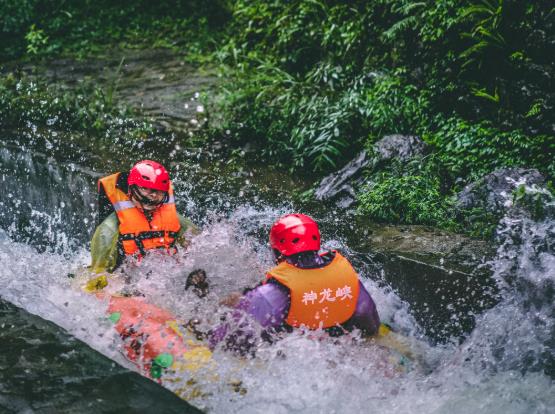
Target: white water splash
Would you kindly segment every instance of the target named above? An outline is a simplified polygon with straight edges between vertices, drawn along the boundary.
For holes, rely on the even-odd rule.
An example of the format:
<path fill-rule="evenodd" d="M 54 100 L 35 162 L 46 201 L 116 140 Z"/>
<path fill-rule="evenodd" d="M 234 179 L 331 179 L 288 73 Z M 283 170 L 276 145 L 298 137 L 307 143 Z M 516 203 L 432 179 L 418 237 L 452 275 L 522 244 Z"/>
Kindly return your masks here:
<path fill-rule="evenodd" d="M 554 314 L 552 296 L 548 296 L 555 280 L 553 245 L 543 243 L 555 234 L 553 221 L 535 222 L 529 219 L 506 218 L 499 230 L 503 242 L 493 263 L 494 275 L 501 288 L 500 303 L 478 317 L 476 327 L 464 343 L 432 346 L 421 344 L 420 357 L 426 369 L 415 369 L 407 373 L 397 369 L 394 355 L 372 343 L 360 343 L 347 336 L 335 340 L 318 333 L 307 335 L 297 330 L 274 344 L 260 343 L 254 359 L 239 358 L 218 348 L 214 354 L 215 366 L 197 380 L 204 395 L 195 396 L 192 403 L 211 412 L 328 413 L 361 412 L 402 413 L 551 413 L 555 404 L 555 389 L 552 378 L 545 373 L 553 356 Z M 201 234 L 195 238 L 189 250 L 170 260 L 153 254 L 131 271 L 131 286 L 142 292 L 152 303 L 170 310 L 184 321 L 199 316 L 203 330 L 217 326 L 222 310 L 217 301 L 227 294 L 256 284 L 271 264 L 269 249 L 255 237 L 261 231 L 265 232 L 273 220 L 286 210 L 282 207 L 245 205 L 232 208 L 225 217 L 211 216 Z M 74 249 L 79 243 L 63 229 L 62 211 L 75 208 L 74 199 L 63 200 L 65 207 L 59 202 L 37 205 L 21 196 L 38 214 L 29 216 L 31 229 L 43 229 L 45 223 L 54 223 L 49 229 L 57 240 L 64 240 L 62 252 L 40 252 L 29 244 L 14 240 L 17 231 L 0 232 L 0 296 L 32 313 L 54 322 L 99 351 L 122 364 L 133 368 L 122 356 L 119 339 L 106 320 L 106 304 L 80 291 L 66 276 L 89 261 L 85 246 Z M 385 320 L 393 320 L 417 343 L 421 334 L 408 306 L 389 287 L 382 287 L 370 279 L 363 280 Z M 187 273 L 197 268 L 206 269 L 213 290 L 207 298 L 199 299 L 184 289 Z M 40 171 L 32 161 L 27 172 Z M 188 200 L 186 205 L 192 210 L 200 208 Z M 339 239 L 332 243 L 348 250 Z M 175 383 L 165 382 L 165 386 L 175 390 Z M 360 269 L 362 276 L 373 276 Z M 57 171 L 51 171 L 54 180 Z"/>

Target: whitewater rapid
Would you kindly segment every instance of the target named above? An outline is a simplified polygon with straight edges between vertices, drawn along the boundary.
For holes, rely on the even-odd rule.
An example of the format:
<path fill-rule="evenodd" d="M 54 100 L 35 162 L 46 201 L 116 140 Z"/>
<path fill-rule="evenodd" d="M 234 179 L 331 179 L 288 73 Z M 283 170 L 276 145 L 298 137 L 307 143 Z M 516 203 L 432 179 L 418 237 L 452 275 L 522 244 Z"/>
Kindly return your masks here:
<path fill-rule="evenodd" d="M 499 226 L 500 243 L 496 257 L 490 264 L 499 291 L 498 304 L 476 317 L 476 326 L 461 344 L 456 340 L 437 345 L 427 338 L 412 316 L 410 307 L 368 267 L 359 269 L 364 284 L 374 299 L 383 321 L 394 321 L 395 327 L 419 347 L 421 366 L 408 371 L 398 370 L 387 352 L 372 343 L 358 343 L 348 336 L 332 340 L 322 334 L 306 335 L 297 331 L 274 344 L 260 343 L 253 359 L 239 358 L 218 348 L 213 353 L 213 365 L 195 376 L 202 393 L 192 398 L 191 403 L 210 412 L 273 413 L 309 412 L 336 413 L 354 412 L 407 413 L 553 413 L 555 405 L 554 366 L 554 327 L 553 286 L 555 282 L 555 257 L 553 249 L 555 223 L 551 218 L 537 222 L 527 218 L 506 218 Z M 89 263 L 87 239 L 94 224 L 94 180 L 101 174 L 70 164 L 62 165 L 28 152 L 3 149 L 1 163 L 0 297 L 32 313 L 57 324 L 98 351 L 130 369 L 136 369 L 122 355 L 120 341 L 105 315 L 107 304 L 81 291 L 75 279 L 67 276 L 77 272 Z M 223 310 L 218 303 L 226 294 L 257 284 L 272 261 L 263 234 L 276 217 L 290 210 L 287 204 L 245 203 L 230 202 L 225 194 L 217 194 L 217 207 L 201 204 L 189 190 L 195 181 L 184 172 L 177 176 L 179 206 L 198 220 L 202 230 L 194 239 L 188 251 L 169 261 L 157 256 L 149 258 L 133 271 L 131 283 L 152 303 L 170 310 L 184 321 L 193 317 L 201 319 L 201 329 L 218 327 Z M 211 294 L 200 300 L 184 289 L 187 273 L 198 268 L 206 269 L 211 285 Z M 350 249 L 341 236 L 328 237 L 325 247 L 340 248 L 348 257 Z M 173 391 L 190 378 L 162 384 Z M 241 392 L 231 385 L 240 383 Z M 71 182 L 71 191 L 64 187 Z"/>

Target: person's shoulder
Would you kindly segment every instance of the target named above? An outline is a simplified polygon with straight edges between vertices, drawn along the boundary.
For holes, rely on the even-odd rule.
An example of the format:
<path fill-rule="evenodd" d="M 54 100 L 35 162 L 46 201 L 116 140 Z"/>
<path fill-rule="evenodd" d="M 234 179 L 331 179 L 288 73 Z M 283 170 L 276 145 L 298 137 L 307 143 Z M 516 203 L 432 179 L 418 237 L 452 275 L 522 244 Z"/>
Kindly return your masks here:
<path fill-rule="evenodd" d="M 257 298 L 265 301 L 269 303 L 275 303 L 281 301 L 288 301 L 290 293 L 289 289 L 274 279 L 268 279 L 267 283 L 262 283 L 258 285 L 251 289 L 247 290 L 243 294 L 251 298 L 253 301 Z"/>
<path fill-rule="evenodd" d="M 119 172 L 118 179 L 117 177 L 116 187 L 125 193 L 129 192 L 128 191 L 128 181 L 129 173 L 127 172 Z"/>
<path fill-rule="evenodd" d="M 273 290 L 279 290 L 283 292 L 288 294 L 289 292 L 289 288 L 288 288 L 283 284 L 277 280 L 273 278 L 269 278 L 266 283 L 261 284 L 261 286 L 267 286 L 266 289 Z"/>

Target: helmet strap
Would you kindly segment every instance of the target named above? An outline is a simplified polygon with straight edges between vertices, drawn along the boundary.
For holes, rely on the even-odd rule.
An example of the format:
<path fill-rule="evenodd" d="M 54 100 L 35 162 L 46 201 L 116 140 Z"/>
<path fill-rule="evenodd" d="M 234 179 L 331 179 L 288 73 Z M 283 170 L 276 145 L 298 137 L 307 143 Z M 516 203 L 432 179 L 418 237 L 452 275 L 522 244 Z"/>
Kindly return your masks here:
<path fill-rule="evenodd" d="M 275 249 L 272 249 L 274 256 L 276 262 L 279 263 L 285 260 L 286 258 L 286 256 L 284 255 L 278 250 L 274 248 Z"/>
<path fill-rule="evenodd" d="M 133 197 L 141 204 L 149 206 L 154 206 L 165 203 L 169 200 L 169 196 L 167 192 L 161 202 L 156 202 L 151 200 L 147 197 L 143 196 L 139 191 L 137 187 L 137 185 L 132 185 L 131 187 L 130 185 L 130 190 Z"/>

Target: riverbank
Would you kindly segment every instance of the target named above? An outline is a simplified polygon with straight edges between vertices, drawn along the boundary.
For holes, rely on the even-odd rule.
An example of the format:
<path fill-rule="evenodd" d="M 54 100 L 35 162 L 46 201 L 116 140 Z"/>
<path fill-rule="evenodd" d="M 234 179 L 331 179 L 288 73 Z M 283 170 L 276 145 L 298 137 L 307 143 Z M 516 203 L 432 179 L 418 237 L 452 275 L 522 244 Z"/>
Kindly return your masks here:
<path fill-rule="evenodd" d="M 400 0 L 387 5 L 358 2 L 352 6 L 299 1 L 291 5 L 266 5 L 257 2 L 211 3 L 210 7 L 192 0 L 174 7 L 164 2 L 154 5 L 143 2 L 108 4 L 90 11 L 85 1 L 50 13 L 40 13 L 40 5 L 30 2 L 13 14 L 4 31 L 13 41 L 3 48 L 3 55 L 20 59 L 17 66 L 44 79 L 44 86 L 58 82 L 84 86 L 89 75 L 94 74 L 78 103 L 59 100 L 80 128 L 101 137 L 106 129 L 148 141 L 157 134 L 201 130 L 188 138 L 188 146 L 213 146 L 223 148 L 222 156 L 243 156 L 310 179 L 312 191 L 302 190 L 304 200 L 318 192 L 320 179 L 345 165 L 364 148 L 371 158 L 385 136 L 403 136 L 402 145 L 416 136 L 426 148 L 405 159 L 394 157 L 379 165 L 364 165 L 348 191 L 358 215 L 383 223 L 429 225 L 489 240 L 504 211 L 479 203 L 461 203 L 459 195 L 469 186 L 501 168 L 512 180 L 522 170 L 536 169 L 543 176 L 542 182 L 552 189 L 555 175 L 555 141 L 552 115 L 553 89 L 543 45 L 552 29 L 543 2 L 524 10 L 512 4 L 502 4 L 495 11 L 443 1 L 426 10 L 420 3 L 412 8 Z M 125 130 L 109 122 L 132 117 L 129 111 L 118 118 L 116 99 L 141 113 L 136 124 Z M 496 71 L 490 53 L 495 47 L 481 38 L 481 30 L 490 30 L 507 42 L 492 54 L 506 66 L 502 72 Z M 522 23 L 518 32 L 498 22 L 509 17 Z M 10 112 L 21 112 L 43 100 L 38 92 L 34 104 L 28 101 Z M 4 106 L 10 107 L 10 87 L 3 89 Z M 510 43 L 524 35 L 524 45 Z M 171 83 L 171 77 L 181 77 L 180 83 Z M 547 37 L 533 35 L 543 29 Z M 56 101 L 56 91 L 46 102 Z M 146 57 L 149 67 L 139 62 Z"/>

